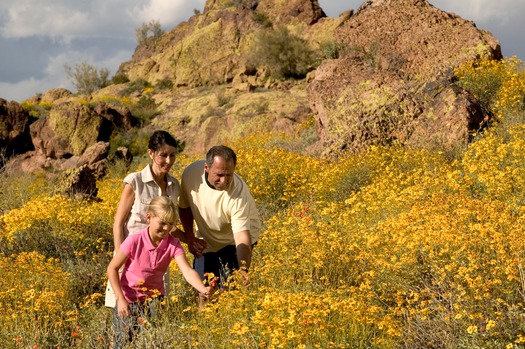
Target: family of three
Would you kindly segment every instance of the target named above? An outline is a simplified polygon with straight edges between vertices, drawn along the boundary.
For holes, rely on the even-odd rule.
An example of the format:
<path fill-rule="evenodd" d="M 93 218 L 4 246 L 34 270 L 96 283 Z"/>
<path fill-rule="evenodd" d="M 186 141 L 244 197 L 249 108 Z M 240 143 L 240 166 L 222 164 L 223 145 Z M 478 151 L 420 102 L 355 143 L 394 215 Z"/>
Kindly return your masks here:
<path fill-rule="evenodd" d="M 133 338 L 134 331 L 140 327 L 139 320 L 153 313 L 161 300 L 169 291 L 169 264 L 174 258 L 186 281 L 198 291 L 202 303 L 213 293 L 213 285 L 205 286 L 204 279 L 212 273 L 219 278 L 219 285 L 226 279 L 231 271 L 238 270 L 246 279 L 251 260 L 252 249 L 257 242 L 261 227 L 261 221 L 253 198 L 245 181 L 235 173 L 237 162 L 235 151 L 225 146 L 214 146 L 207 152 L 205 160 L 197 161 L 189 165 L 183 172 L 180 184 L 170 173 L 179 147 L 177 140 L 165 131 L 155 131 L 149 139 L 148 152 L 151 162 L 142 171 L 129 174 L 124 178 L 124 186 L 115 217 L 113 229 L 115 254 L 108 267 L 108 289 L 106 293 L 106 305 L 114 308 L 115 348 L 121 348 Z M 181 242 L 185 243 L 194 257 L 192 269 L 186 257 Z M 176 228 L 179 218 L 183 230 Z"/>

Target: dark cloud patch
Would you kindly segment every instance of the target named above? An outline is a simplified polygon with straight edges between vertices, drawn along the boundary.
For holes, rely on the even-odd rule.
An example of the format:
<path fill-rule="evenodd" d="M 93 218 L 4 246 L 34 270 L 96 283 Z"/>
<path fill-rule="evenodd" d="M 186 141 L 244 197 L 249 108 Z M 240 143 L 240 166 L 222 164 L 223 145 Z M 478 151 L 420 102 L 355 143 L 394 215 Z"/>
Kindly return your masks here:
<path fill-rule="evenodd" d="M 39 37 L 29 37 L 31 38 L 5 39 L 0 40 L 0 81 L 14 83 L 33 77 L 38 79 L 45 76 L 44 67 L 46 66 L 50 56 L 54 56 L 62 51 L 63 47 L 49 38 Z"/>
<path fill-rule="evenodd" d="M 497 20 L 489 20 L 477 23 L 477 27 L 491 32 L 500 42 L 503 56 L 506 57 L 516 56 L 523 60 L 525 59 L 525 40 L 522 34 L 525 30 L 525 22 L 517 16 L 514 16 L 504 23 Z"/>
<path fill-rule="evenodd" d="M 128 51 L 132 53 L 136 47 L 136 43 L 135 38 L 126 38 L 118 39 L 107 37 L 91 37 L 89 38 L 76 38 L 70 42 L 69 49 L 73 51 L 84 52 L 90 56 L 85 58 L 87 60 L 92 59 L 97 61 L 101 61 L 106 59 L 112 55 L 112 53 L 120 51 Z"/>

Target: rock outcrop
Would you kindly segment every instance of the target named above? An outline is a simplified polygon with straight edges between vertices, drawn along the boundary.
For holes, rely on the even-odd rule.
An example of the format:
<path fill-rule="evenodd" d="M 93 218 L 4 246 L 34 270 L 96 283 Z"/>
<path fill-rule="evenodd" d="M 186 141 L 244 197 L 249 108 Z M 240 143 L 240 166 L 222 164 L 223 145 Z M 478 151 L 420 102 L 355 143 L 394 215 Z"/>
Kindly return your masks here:
<path fill-rule="evenodd" d="M 29 130 L 29 126 L 33 119 L 31 117 L 18 103 L 13 101 L 9 102 L 0 98 L 0 168 L 3 168 L 5 160 L 15 155 L 21 154 L 34 149 L 31 140 Z"/>
<path fill-rule="evenodd" d="M 474 23 L 435 8 L 425 0 L 371 0 L 366 2 L 336 30 L 335 36 L 343 49 L 339 59 L 325 61 L 316 71 L 308 89 L 312 108 L 315 112 L 318 130 L 321 140 L 316 147 L 325 154 L 336 154 L 342 150 L 361 151 L 371 144 L 397 144 L 420 147 L 434 147 L 441 150 L 448 150 L 467 144 L 469 131 L 479 128 L 485 117 L 474 99 L 453 85 L 453 69 L 466 60 L 482 57 L 501 58 L 499 42 L 488 32 L 476 28 Z"/>
<path fill-rule="evenodd" d="M 53 168 L 60 171 L 76 168 L 85 165 L 96 175 L 104 176 L 107 166 L 107 159 L 109 155 L 109 138 L 115 130 L 124 132 L 138 125 L 138 121 L 134 118 L 126 107 L 118 106 L 113 106 L 103 102 L 97 102 L 87 103 L 71 98 L 71 93 L 66 90 L 57 90 L 48 91 L 38 102 L 45 99 L 45 103 L 52 105 L 48 114 L 32 122 L 28 113 L 16 102 L 4 103 L 0 99 L 0 111 L 4 104 L 8 111 L 1 121 L 6 125 L 3 129 L 12 131 L 6 132 L 5 149 L 9 157 L 14 156 L 9 165 L 9 170 L 14 171 L 34 172 L 46 168 Z M 8 153 L 11 148 L 17 150 Z"/>
<path fill-rule="evenodd" d="M 125 74 L 132 80 L 142 77 L 153 84 L 164 79 L 172 79 L 175 86 L 186 86 L 190 87 L 210 85 L 218 85 L 231 82 L 236 75 L 244 73 L 246 69 L 243 53 L 248 49 L 254 33 L 269 23 L 273 28 L 284 25 L 297 28 L 297 31 L 309 31 L 311 26 L 326 16 L 316 0 L 292 0 L 288 1 L 266 0 L 241 0 L 237 1 L 217 0 L 207 0 L 203 13 L 192 17 L 186 22 L 182 23 L 164 36 L 154 45 L 138 46 L 131 61 L 123 63 L 118 71 Z"/>
<path fill-rule="evenodd" d="M 137 115 L 151 129 L 166 129 L 183 142 L 187 152 L 204 154 L 209 146 L 258 131 L 276 131 L 296 135 L 302 122 L 314 118 L 319 141 L 308 150 L 329 157 L 365 150 L 372 144 L 398 145 L 429 148 L 448 151 L 463 147 L 469 140 L 470 131 L 478 129 L 486 119 L 476 99 L 454 84 L 454 69 L 467 60 L 480 57 L 501 58 L 499 42 L 491 33 L 478 29 L 474 23 L 438 9 L 423 0 L 366 0 L 357 11 L 348 10 L 336 18 L 327 18 L 316 0 L 207 0 L 203 14 L 196 14 L 164 35 L 137 47 L 130 61 L 122 63 L 117 74 L 126 75 L 130 82 L 112 85 L 94 92 L 86 101 L 64 89 L 55 89 L 28 101 L 45 110 L 35 122 L 19 105 L 0 100 L 0 149 L 15 149 L 20 154 L 13 162 L 18 168 L 30 171 L 51 166 L 63 171 L 84 166 L 95 174 L 104 175 L 109 139 L 114 131 L 124 132 L 138 126 Z M 281 80 L 268 74 L 267 67 L 249 66 L 247 56 L 258 32 L 283 29 L 305 41 L 308 47 L 319 55 L 319 66 L 304 79 Z M 115 156 L 131 162 L 132 155 L 123 151 Z"/>

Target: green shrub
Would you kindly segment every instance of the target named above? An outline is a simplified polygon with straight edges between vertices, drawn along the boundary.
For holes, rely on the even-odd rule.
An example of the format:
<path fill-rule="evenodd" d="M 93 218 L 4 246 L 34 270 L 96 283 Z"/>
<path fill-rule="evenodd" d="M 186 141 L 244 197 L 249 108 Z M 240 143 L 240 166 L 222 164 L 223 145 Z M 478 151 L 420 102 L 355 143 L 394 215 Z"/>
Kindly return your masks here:
<path fill-rule="evenodd" d="M 304 39 L 291 33 L 286 27 L 280 27 L 276 29 L 262 30 L 257 34 L 253 43 L 253 47 L 247 56 L 247 62 L 248 68 L 254 70 L 259 67 L 265 67 L 269 72 L 270 76 L 280 79 L 285 78 L 304 78 L 309 71 L 313 70 L 318 62 L 318 57 L 314 51 L 310 48 L 308 42 Z"/>
<path fill-rule="evenodd" d="M 138 91 L 141 92 L 145 89 L 152 86 L 148 81 L 142 78 L 139 78 L 135 80 L 131 82 L 130 82 L 127 88 L 119 92 L 120 97 L 121 96 L 126 96 Z"/>
<path fill-rule="evenodd" d="M 21 104 L 22 108 L 29 113 L 32 117 L 39 118 L 49 115 L 49 111 L 51 110 L 53 106 L 52 103 L 48 102 L 41 101 L 36 103 L 34 103 L 28 100 L 21 102 Z"/>
<path fill-rule="evenodd" d="M 327 40 L 320 43 L 319 46 L 324 58 L 327 59 L 335 59 L 339 58 L 341 49 L 341 44 L 340 44 L 335 41 L 331 40 Z"/>
<path fill-rule="evenodd" d="M 161 79 L 163 80 L 158 80 L 155 85 L 156 88 L 162 90 L 169 90 L 173 88 L 173 81 L 169 79 Z"/>
<path fill-rule="evenodd" d="M 349 48 L 349 54 L 354 57 L 359 59 L 368 64 L 368 66 L 374 69 L 374 70 L 379 68 L 380 61 L 381 57 L 381 52 L 379 43 L 373 43 L 367 47 L 359 45 L 355 45 Z"/>
<path fill-rule="evenodd" d="M 253 13 L 253 17 L 254 21 L 261 25 L 261 26 L 265 28 L 269 28 L 273 26 L 273 24 L 269 17 L 264 13 L 262 12 L 256 11 Z"/>
<path fill-rule="evenodd" d="M 219 89 L 215 94 L 215 95 L 217 99 L 217 105 L 220 107 L 226 106 L 230 104 L 232 99 L 231 96 L 226 93 L 225 89 Z"/>
<path fill-rule="evenodd" d="M 98 69 L 92 64 L 85 62 L 81 62 L 73 68 L 67 64 L 64 65 L 65 70 L 68 77 L 76 88 L 78 93 L 90 95 L 93 92 L 98 89 L 108 86 L 109 82 L 108 78 L 109 76 L 109 70 L 105 68 Z"/>
<path fill-rule="evenodd" d="M 154 99 L 148 96 L 142 95 L 138 101 L 130 110 L 132 115 L 136 118 L 143 124 L 147 123 L 149 121 L 159 113 L 157 109 L 157 105 Z"/>
<path fill-rule="evenodd" d="M 123 73 L 118 73 L 112 77 L 111 82 L 113 84 L 120 84 L 127 83 L 130 81 L 127 75 Z"/>
<path fill-rule="evenodd" d="M 139 128 L 137 129 L 133 129 L 129 131 L 121 133 L 115 133 L 111 136 L 110 143 L 110 153 L 114 154 L 118 147 L 124 147 L 128 148 L 131 153 L 134 157 L 141 156 L 147 153 L 148 145 L 148 141 L 150 136 L 150 132 L 144 129 Z M 110 171 L 114 170 L 114 168 L 110 167 Z"/>

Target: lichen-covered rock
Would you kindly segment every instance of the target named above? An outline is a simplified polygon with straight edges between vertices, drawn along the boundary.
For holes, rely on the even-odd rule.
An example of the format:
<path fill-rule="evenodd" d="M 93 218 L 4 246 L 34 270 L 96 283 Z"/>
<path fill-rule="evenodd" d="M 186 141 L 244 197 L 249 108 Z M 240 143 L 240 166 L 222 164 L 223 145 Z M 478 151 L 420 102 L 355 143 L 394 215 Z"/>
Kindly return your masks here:
<path fill-rule="evenodd" d="M 396 144 L 426 147 L 430 145 L 444 151 L 467 145 L 469 130 L 478 128 L 484 117 L 473 99 L 453 86 L 453 68 L 468 59 L 479 57 L 501 58 L 499 42 L 488 32 L 479 29 L 471 22 L 436 8 L 424 0 L 371 0 L 366 2 L 336 30 L 336 35 L 343 48 L 339 59 L 325 61 L 316 71 L 308 88 L 311 106 L 315 112 L 320 141 L 317 145 L 318 149 L 326 155 L 334 155 L 341 151 L 361 151 L 371 144 Z"/>
<path fill-rule="evenodd" d="M 100 140 L 105 141 L 110 140 L 108 135 L 105 140 L 100 137 L 111 125 L 107 120 L 98 114 L 86 104 L 70 101 L 56 106 L 50 110 L 49 115 L 42 118 L 30 125 L 31 135 L 35 149 L 49 157 L 57 159 L 70 157 L 75 155 L 80 156 L 89 145 L 94 144 Z"/>
<path fill-rule="evenodd" d="M 73 94 L 72 92 L 64 88 L 56 88 L 45 92 L 40 98 L 40 101 L 46 103 L 53 103 L 59 100 L 67 98 L 72 96 Z"/>
<path fill-rule="evenodd" d="M 285 25 L 298 34 L 309 36 L 320 30 L 310 30 L 309 28 L 326 16 L 320 7 L 317 0 L 294 0 L 290 1 L 270 0 L 244 0 L 240 1 L 208 0 L 203 13 L 192 17 L 186 22 L 181 23 L 170 32 L 166 34 L 153 46 L 138 46 L 131 60 L 122 64 L 118 71 L 126 74 L 132 80 L 143 78 L 153 84 L 164 79 L 170 79 L 175 86 L 199 86 L 218 85 L 231 82 L 236 75 L 244 72 L 246 62 L 244 52 L 248 50 L 254 33 L 262 28 L 261 18 L 265 18 L 274 27 Z"/>

